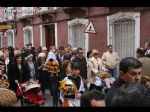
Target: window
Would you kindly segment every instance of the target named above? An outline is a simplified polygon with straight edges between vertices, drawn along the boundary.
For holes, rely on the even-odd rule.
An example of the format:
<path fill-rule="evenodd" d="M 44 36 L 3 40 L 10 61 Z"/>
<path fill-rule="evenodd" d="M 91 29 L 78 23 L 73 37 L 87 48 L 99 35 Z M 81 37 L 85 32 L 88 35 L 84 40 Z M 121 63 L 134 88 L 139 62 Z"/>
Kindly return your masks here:
<path fill-rule="evenodd" d="M 8 46 L 10 46 L 14 47 L 13 41 L 14 43 L 13 36 L 13 32 L 12 31 L 8 31 L 7 34 L 7 38 Z"/>
<path fill-rule="evenodd" d="M 115 51 L 117 51 L 120 57 L 122 57 L 122 58 L 134 56 L 135 52 L 135 42 L 134 38 L 136 37 L 134 37 L 135 33 L 135 21 L 131 19 L 120 19 L 122 20 L 118 20 L 113 23 L 113 43 Z"/>
<path fill-rule="evenodd" d="M 88 50 L 88 45 L 89 47 L 88 40 L 88 34 L 86 34 L 84 33 L 85 25 L 88 24 L 88 20 L 86 19 L 81 19 L 77 18 L 75 19 L 74 19 L 68 22 L 68 27 L 69 31 L 68 40 L 70 42 L 67 42 L 73 46 L 71 47 L 76 47 L 74 48 L 81 47 L 85 52 L 86 53 Z M 85 55 L 87 54 L 83 54 Z"/>
<path fill-rule="evenodd" d="M 31 36 L 31 31 L 28 29 L 26 29 L 24 33 L 25 37 L 24 35 L 24 45 L 31 43 L 32 43 Z"/>
<path fill-rule="evenodd" d="M 136 12 L 121 12 L 114 14 L 107 17 L 107 40 L 108 44 L 112 44 L 114 49 L 119 55 L 121 58 L 130 57 L 130 56 L 134 57 L 136 49 L 140 46 L 140 13 Z"/>

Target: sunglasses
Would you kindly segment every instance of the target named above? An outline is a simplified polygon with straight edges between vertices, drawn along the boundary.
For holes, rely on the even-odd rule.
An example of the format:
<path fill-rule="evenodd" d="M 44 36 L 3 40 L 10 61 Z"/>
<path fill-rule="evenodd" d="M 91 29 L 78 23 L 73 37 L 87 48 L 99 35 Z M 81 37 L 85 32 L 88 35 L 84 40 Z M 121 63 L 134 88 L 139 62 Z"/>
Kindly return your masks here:
<path fill-rule="evenodd" d="M 99 55 L 99 53 L 95 53 L 94 55 Z"/>

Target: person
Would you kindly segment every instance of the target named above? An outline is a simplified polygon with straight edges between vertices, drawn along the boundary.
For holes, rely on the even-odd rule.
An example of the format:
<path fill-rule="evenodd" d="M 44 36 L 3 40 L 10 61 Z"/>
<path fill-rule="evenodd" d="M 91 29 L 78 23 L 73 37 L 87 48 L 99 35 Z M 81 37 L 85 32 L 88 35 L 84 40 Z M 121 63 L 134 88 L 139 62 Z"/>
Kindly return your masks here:
<path fill-rule="evenodd" d="M 89 50 L 87 53 L 87 87 L 89 90 L 90 83 L 89 83 L 91 72 L 91 70 L 89 64 L 89 59 L 92 58 L 92 50 Z"/>
<path fill-rule="evenodd" d="M 80 75 L 80 65 L 78 63 L 74 62 L 72 62 L 71 65 L 71 72 L 72 70 L 71 75 L 68 76 L 64 79 L 68 79 L 73 81 L 76 86 L 78 90 L 79 95 L 78 93 L 79 96 L 77 97 L 79 97 L 83 94 L 85 90 L 82 77 Z"/>
<path fill-rule="evenodd" d="M 47 57 L 46 61 L 48 61 L 50 59 L 56 59 L 56 55 L 55 54 L 56 50 L 55 46 L 50 46 L 50 50 Z"/>
<path fill-rule="evenodd" d="M 132 84 L 125 88 L 126 87 L 122 87 L 122 89 L 116 94 L 112 100 L 112 105 L 110 106 L 114 107 L 116 106 L 119 107 L 138 107 L 136 106 L 141 107 L 146 107 L 150 106 L 150 87 L 146 86 L 148 85 L 140 84 Z"/>
<path fill-rule="evenodd" d="M 6 68 L 6 73 L 8 73 L 8 69 L 11 64 L 9 54 L 9 50 L 10 49 L 6 48 L 4 53 L 4 57 Z"/>
<path fill-rule="evenodd" d="M 6 70 L 5 67 L 6 67 L 5 64 L 5 60 L 4 59 L 0 57 L 0 87 L 3 88 L 9 89 L 9 84 L 10 86 L 8 76 L 5 71 Z"/>
<path fill-rule="evenodd" d="M 61 72 L 62 70 L 61 75 L 61 79 L 59 80 L 62 80 L 66 77 L 71 75 L 71 61 L 70 60 L 67 60 L 63 61 L 62 66 L 62 68 Z"/>
<path fill-rule="evenodd" d="M 56 58 L 59 64 L 59 69 L 61 70 L 63 60 L 64 61 L 65 60 L 69 60 L 65 55 L 65 50 L 64 46 L 60 46 L 58 50 L 58 54 L 56 54 Z M 60 72 L 61 72 L 61 71 L 60 70 Z"/>
<path fill-rule="evenodd" d="M 108 47 L 107 52 L 103 53 L 102 57 L 102 61 L 103 63 L 111 74 L 113 78 L 114 76 L 115 80 L 117 78 L 116 74 L 117 76 L 117 64 L 119 63 L 120 59 L 117 53 L 113 51 L 113 46 L 112 45 L 108 45 L 107 49 Z"/>
<path fill-rule="evenodd" d="M 105 107 L 105 94 L 95 89 L 92 90 L 82 95 L 81 98 L 80 106 L 83 107 Z"/>
<path fill-rule="evenodd" d="M 145 55 L 150 58 L 150 42 L 146 42 L 148 43 L 145 43 L 145 51 L 146 49 Z"/>
<path fill-rule="evenodd" d="M 76 47 L 72 49 L 71 57 L 70 60 L 72 61 L 77 55 L 77 48 Z"/>
<path fill-rule="evenodd" d="M 142 76 L 150 76 L 150 68 L 149 70 L 150 66 L 150 58 L 146 57 L 144 53 L 145 53 L 143 48 L 139 48 L 136 50 L 136 54 L 139 61 L 143 64 L 142 69 Z"/>
<path fill-rule="evenodd" d="M 46 47 L 42 47 L 42 53 L 45 53 L 46 57 L 47 57 L 48 54 L 47 49 Z"/>
<path fill-rule="evenodd" d="M 89 90 L 91 90 L 98 86 L 101 86 L 103 84 L 101 78 L 99 78 L 100 72 L 100 71 L 104 70 L 102 71 L 107 71 L 107 70 L 103 64 L 101 59 L 99 57 L 99 51 L 97 49 L 93 49 L 92 52 L 92 58 L 90 58 L 88 62 L 91 72 L 89 77 L 89 81 L 90 85 Z M 98 80 L 99 84 L 97 85 L 95 85 L 97 80 Z"/>
<path fill-rule="evenodd" d="M 15 92 L 13 92 L 13 91 L 8 89 L 0 88 L 0 97 L 1 95 L 0 102 L 0 107 L 17 107 L 17 98 Z"/>
<path fill-rule="evenodd" d="M 31 77 L 29 68 L 27 67 L 23 59 L 22 54 L 19 54 L 15 55 L 15 57 L 14 62 L 12 68 L 12 73 L 11 71 L 14 82 L 23 83 L 29 80 Z"/>
<path fill-rule="evenodd" d="M 110 106 L 112 102 L 112 97 L 113 99 L 114 95 L 118 93 L 120 87 L 125 84 L 132 83 L 139 83 L 141 80 L 142 67 L 142 63 L 137 59 L 132 57 L 127 57 L 123 59 L 122 59 L 119 66 L 119 76 L 113 84 L 107 93 L 105 98 L 106 106 Z"/>
<path fill-rule="evenodd" d="M 30 70 L 30 74 L 31 78 L 35 81 L 37 81 L 37 76 L 38 78 L 37 73 L 37 66 L 35 62 L 33 60 L 33 56 L 34 55 L 30 54 L 26 57 L 25 58 L 25 63 L 29 69 Z"/>
<path fill-rule="evenodd" d="M 80 69 L 80 73 L 79 74 L 82 78 L 86 89 L 87 89 L 86 84 L 87 86 L 87 63 L 86 59 L 83 55 L 84 52 L 82 48 L 78 47 L 80 48 L 77 48 L 77 54 L 72 61 L 72 62 L 79 63 L 80 67 L 81 65 Z"/>
<path fill-rule="evenodd" d="M 14 50 L 12 46 L 10 46 L 8 47 L 9 51 L 9 55 L 10 63 L 12 64 L 14 60 Z"/>
<path fill-rule="evenodd" d="M 81 76 L 79 75 L 80 71 L 80 65 L 78 63 L 72 62 L 71 65 L 71 72 L 72 70 L 71 75 L 68 76 L 63 79 L 66 80 L 71 80 L 69 81 L 73 82 L 74 86 L 75 84 L 76 92 L 74 93 L 75 94 L 68 97 L 68 96 L 67 94 L 67 98 L 71 99 L 75 99 L 73 100 L 78 99 L 79 100 L 81 96 L 84 92 L 85 90 L 83 81 Z"/>
<path fill-rule="evenodd" d="M 69 44 L 67 44 L 65 48 L 65 53 L 66 51 L 65 56 L 69 59 L 67 60 L 71 60 L 72 54 L 72 46 Z"/>
<path fill-rule="evenodd" d="M 42 46 L 40 46 L 37 48 L 37 52 L 36 57 L 38 57 L 38 56 L 42 51 Z"/>
<path fill-rule="evenodd" d="M 28 67 L 24 62 L 22 54 L 16 54 L 15 57 L 14 62 L 10 71 L 10 89 L 14 91 L 15 92 L 17 92 L 18 85 L 16 84 L 20 83 L 18 84 L 23 84 L 25 82 L 30 80 L 31 78 L 30 71 Z M 21 105 L 23 106 L 23 99 L 21 98 L 20 97 L 21 101 Z"/>
<path fill-rule="evenodd" d="M 33 56 L 33 60 L 35 63 L 36 59 L 36 56 L 35 49 L 32 45 L 32 43 L 29 43 L 28 45 L 28 49 L 27 56 L 30 54 L 34 55 Z"/>
<path fill-rule="evenodd" d="M 59 96 L 58 98 L 59 94 L 59 87 L 58 89 L 59 83 L 59 79 L 58 75 L 60 71 L 59 66 L 59 64 L 57 60 L 55 59 L 57 58 L 53 59 L 55 57 L 50 57 L 53 55 L 49 55 L 49 60 L 45 62 L 45 65 L 44 66 L 47 70 L 49 77 L 48 76 L 50 89 L 51 94 L 53 97 L 53 106 L 57 107 L 58 106 L 58 102 L 59 98 L 58 100 Z"/>
<path fill-rule="evenodd" d="M 141 78 L 141 82 L 139 83 L 144 84 L 150 86 L 150 76 L 142 76 Z"/>
<path fill-rule="evenodd" d="M 45 98 L 45 91 L 48 87 L 49 89 L 49 84 L 50 80 L 49 82 L 49 76 L 48 78 L 49 75 L 44 66 L 46 58 L 46 57 L 45 53 L 41 52 L 43 53 L 39 53 L 38 57 L 36 61 L 37 69 L 37 78 L 39 82 L 41 85 L 41 89 L 42 93 L 44 96 Z"/>

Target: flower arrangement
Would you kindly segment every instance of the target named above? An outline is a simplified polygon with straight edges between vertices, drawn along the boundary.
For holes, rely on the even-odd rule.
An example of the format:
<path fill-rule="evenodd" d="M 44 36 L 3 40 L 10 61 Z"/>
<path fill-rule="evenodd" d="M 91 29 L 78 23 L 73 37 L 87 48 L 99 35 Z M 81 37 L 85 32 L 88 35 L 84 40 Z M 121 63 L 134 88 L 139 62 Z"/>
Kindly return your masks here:
<path fill-rule="evenodd" d="M 63 92 L 65 93 L 63 94 L 73 94 L 74 92 L 74 85 L 72 81 L 68 80 L 61 80 L 63 81 L 58 81 L 60 82 L 60 86 L 59 89 Z"/>

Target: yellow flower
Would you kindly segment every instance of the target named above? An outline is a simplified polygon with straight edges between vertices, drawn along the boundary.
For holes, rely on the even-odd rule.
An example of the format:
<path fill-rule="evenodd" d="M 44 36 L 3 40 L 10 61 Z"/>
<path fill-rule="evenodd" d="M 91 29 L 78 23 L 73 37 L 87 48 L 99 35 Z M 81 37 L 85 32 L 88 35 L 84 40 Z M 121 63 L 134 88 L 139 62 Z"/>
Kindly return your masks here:
<path fill-rule="evenodd" d="M 65 89 L 65 86 L 66 82 L 67 81 L 63 80 L 58 82 L 60 82 L 60 89 Z"/>

